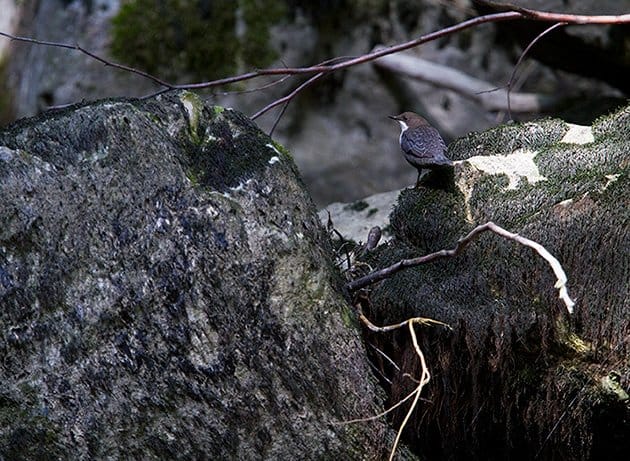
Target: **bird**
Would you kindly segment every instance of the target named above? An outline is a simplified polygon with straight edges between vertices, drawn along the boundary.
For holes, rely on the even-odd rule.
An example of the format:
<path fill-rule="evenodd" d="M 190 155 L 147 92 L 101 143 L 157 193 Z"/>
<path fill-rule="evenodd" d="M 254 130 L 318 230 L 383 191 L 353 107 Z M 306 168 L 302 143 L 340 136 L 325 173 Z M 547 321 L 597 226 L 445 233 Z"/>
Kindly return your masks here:
<path fill-rule="evenodd" d="M 434 170 L 450 168 L 453 166 L 453 162 L 446 157 L 445 153 L 447 149 L 444 141 L 437 129 L 430 125 L 428 121 L 416 113 L 410 112 L 404 112 L 399 115 L 387 117 L 399 122 L 401 128 L 401 132 L 399 140 L 405 159 L 418 170 L 418 178 L 416 182 L 416 187 L 418 187 L 423 170 Z"/>

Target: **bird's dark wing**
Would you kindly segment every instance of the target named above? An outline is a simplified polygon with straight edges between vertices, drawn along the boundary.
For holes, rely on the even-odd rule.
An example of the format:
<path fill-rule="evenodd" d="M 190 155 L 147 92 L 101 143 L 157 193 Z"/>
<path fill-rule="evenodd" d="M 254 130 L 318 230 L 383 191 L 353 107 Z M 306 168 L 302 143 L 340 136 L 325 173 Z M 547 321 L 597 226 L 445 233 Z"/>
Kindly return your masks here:
<path fill-rule="evenodd" d="M 446 146 L 442 138 L 437 130 L 430 126 L 424 126 L 406 130 L 401 137 L 401 147 L 405 155 L 406 160 L 417 168 L 428 168 L 450 165 L 453 163 L 445 156 Z"/>
<path fill-rule="evenodd" d="M 446 145 L 437 130 L 429 126 L 405 130 L 401 140 L 401 147 L 404 153 L 410 155 L 420 158 L 430 158 L 443 155 L 446 149 Z"/>

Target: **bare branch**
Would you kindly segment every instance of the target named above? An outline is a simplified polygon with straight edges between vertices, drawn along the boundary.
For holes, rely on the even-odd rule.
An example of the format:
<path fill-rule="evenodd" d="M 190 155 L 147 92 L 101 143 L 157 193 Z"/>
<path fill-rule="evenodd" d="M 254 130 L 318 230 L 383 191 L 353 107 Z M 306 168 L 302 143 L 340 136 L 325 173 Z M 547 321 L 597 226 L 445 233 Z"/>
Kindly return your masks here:
<path fill-rule="evenodd" d="M 373 324 L 363 313 L 361 309 L 359 309 L 359 318 L 364 324 L 369 329 L 374 332 L 388 332 L 400 328 L 404 326 L 411 321 L 411 322 L 423 325 L 432 325 L 432 324 L 444 326 L 448 328 L 452 328 L 449 325 L 439 321 L 428 318 L 421 317 L 417 317 L 395 324 L 379 327 Z"/>
<path fill-rule="evenodd" d="M 283 107 L 282 109 L 276 117 L 276 118 L 268 134 L 271 137 L 273 137 L 273 134 L 280 121 L 281 120 L 289 105 L 290 101 L 286 101 L 288 102 L 285 102 Z"/>
<path fill-rule="evenodd" d="M 327 72 L 320 72 L 300 85 L 289 94 L 273 102 L 257 112 L 250 117 L 253 121 L 271 109 L 281 104 L 285 104 L 281 112 L 277 118 L 269 134 L 271 136 L 280 119 L 286 110 L 292 99 L 303 90 L 314 83 L 323 76 L 327 74 Z M 343 62 L 355 58 L 355 56 L 343 56 L 330 59 L 319 64 L 319 66 L 333 64 L 336 62 Z"/>
<path fill-rule="evenodd" d="M 422 372 L 420 381 L 415 391 L 415 397 L 403 421 L 400 426 L 391 451 L 390 454 L 389 461 L 392 461 L 404 428 L 411 416 L 417 404 L 424 386 L 430 381 L 430 376 L 424 355 L 418 344 L 416 334 L 414 328 L 414 322 L 410 320 L 407 322 L 416 354 L 417 354 L 420 359 Z"/>
<path fill-rule="evenodd" d="M 512 120 L 512 100 L 516 95 L 511 94 L 511 90 L 513 86 L 516 73 L 517 70 L 524 58 L 532 47 L 544 36 L 556 29 L 567 24 L 568 23 L 560 22 L 553 25 L 546 29 L 537 36 L 532 40 L 521 54 L 517 62 L 514 67 L 511 75 L 507 85 L 507 105 L 508 115 Z"/>
<path fill-rule="evenodd" d="M 408 400 L 416 394 L 416 389 L 415 389 L 401 400 L 386 410 L 378 414 L 364 418 L 359 418 L 350 420 L 340 421 L 332 421 L 331 424 L 338 425 L 343 425 L 356 423 L 361 422 L 366 422 L 378 419 L 386 415 L 395 409 L 400 406 L 406 401 Z"/>
<path fill-rule="evenodd" d="M 474 228 L 469 234 L 459 240 L 454 248 L 448 250 L 444 249 L 427 255 L 415 258 L 402 260 L 385 268 L 373 272 L 350 282 L 345 286 L 351 291 L 355 291 L 377 282 L 385 279 L 406 268 L 413 267 L 439 259 L 457 256 L 481 233 L 491 231 L 505 238 L 515 241 L 520 244 L 534 249 L 541 257 L 547 261 L 556 276 L 557 281 L 554 286 L 559 292 L 559 297 L 564 303 L 569 313 L 573 314 L 574 301 L 570 298 L 566 285 L 568 279 L 559 261 L 540 244 L 517 234 L 512 233 L 491 222 L 487 222 Z"/>
<path fill-rule="evenodd" d="M 23 42 L 45 46 L 76 50 L 102 63 L 107 66 L 137 74 L 169 89 L 174 89 L 175 86 L 144 71 L 128 66 L 112 62 L 87 50 L 76 44 L 72 45 L 58 42 L 44 41 L 26 37 L 17 36 L 0 31 L 0 36 L 3 36 L 13 41 Z"/>
<path fill-rule="evenodd" d="M 568 13 L 558 13 L 541 11 L 525 8 L 510 4 L 497 4 L 493 2 L 482 0 L 476 0 L 481 3 L 503 9 L 519 12 L 523 14 L 523 19 L 529 19 L 547 22 L 564 22 L 574 24 L 620 24 L 630 22 L 630 14 L 618 15 L 576 15 Z"/>
<path fill-rule="evenodd" d="M 225 91 L 213 94 L 226 95 L 238 95 L 251 93 L 261 91 L 283 83 L 292 76 L 290 75 L 285 75 L 270 82 L 260 86 L 252 88 L 241 90 Z"/>
<path fill-rule="evenodd" d="M 392 366 L 398 371 L 400 371 L 401 370 L 399 366 L 386 354 L 382 350 L 370 343 L 369 345 L 380 355 Z"/>
<path fill-rule="evenodd" d="M 263 75 L 283 75 L 287 74 L 296 75 L 305 74 L 328 73 L 365 63 L 386 55 L 396 53 L 462 30 L 484 23 L 519 19 L 525 16 L 520 12 L 502 12 L 473 18 L 455 25 L 422 36 L 416 39 L 360 56 L 335 64 L 310 66 L 306 67 L 261 69 L 239 75 L 212 81 L 183 85 L 175 85 L 175 89 L 198 89 L 228 84 L 251 79 Z"/>
<path fill-rule="evenodd" d="M 260 69 L 238 75 L 210 81 L 186 84 L 172 84 L 141 70 L 128 66 L 112 62 L 85 49 L 76 44 L 72 45 L 64 43 L 46 41 L 12 35 L 1 31 L 0 35 L 12 40 L 47 46 L 76 50 L 108 66 L 135 73 L 169 89 L 185 89 L 192 90 L 220 86 L 252 79 L 266 75 L 298 75 L 325 74 L 368 62 L 385 56 L 403 51 L 433 40 L 485 23 L 522 19 L 556 23 L 560 22 L 570 24 L 615 24 L 630 23 L 630 14 L 618 15 L 576 15 L 538 11 L 510 6 L 513 11 L 507 11 L 485 15 L 470 19 L 397 45 L 385 48 L 360 56 L 344 60 L 338 63 L 318 65 L 306 67 Z"/>
<path fill-rule="evenodd" d="M 317 81 L 319 79 L 327 73 L 320 72 L 303 83 L 290 93 L 268 105 L 251 116 L 250 118 L 254 120 L 273 108 L 281 104 L 285 103 L 287 104 L 301 91 Z M 286 109 L 286 105 L 284 111 Z"/>
<path fill-rule="evenodd" d="M 380 332 L 388 332 L 406 326 L 408 326 L 416 355 L 419 357 L 421 366 L 421 375 L 420 380 L 413 379 L 418 385 L 410 394 L 382 413 L 366 418 L 362 418 L 339 422 L 332 424 L 345 424 L 368 421 L 382 417 L 401 405 L 412 397 L 414 397 L 413 401 L 404 419 L 399 428 L 391 450 L 389 460 L 392 461 L 398 445 L 404 428 L 417 405 L 422 391 L 424 387 L 430 380 L 430 373 L 423 353 L 418 343 L 416 334 L 414 328 L 415 324 L 427 325 L 436 324 L 442 325 L 451 328 L 447 324 L 431 319 L 420 317 L 411 318 L 397 324 L 380 327 L 376 326 L 364 315 L 360 304 L 356 304 L 360 319 L 371 331 Z"/>
<path fill-rule="evenodd" d="M 520 19 L 525 19 L 549 22 L 565 22 L 571 24 L 613 24 L 630 23 L 630 14 L 614 16 L 608 15 L 600 16 L 574 15 L 553 13 L 524 9 L 518 9 L 518 11 L 512 11 L 490 14 L 470 19 L 400 44 L 382 49 L 335 64 L 292 68 L 278 68 L 262 69 L 227 78 L 194 84 L 180 85 L 174 85 L 178 89 L 191 89 L 211 87 L 250 79 L 263 75 L 304 74 L 327 73 L 332 72 L 368 62 L 384 56 L 406 50 L 427 42 L 485 23 L 506 21 Z"/>

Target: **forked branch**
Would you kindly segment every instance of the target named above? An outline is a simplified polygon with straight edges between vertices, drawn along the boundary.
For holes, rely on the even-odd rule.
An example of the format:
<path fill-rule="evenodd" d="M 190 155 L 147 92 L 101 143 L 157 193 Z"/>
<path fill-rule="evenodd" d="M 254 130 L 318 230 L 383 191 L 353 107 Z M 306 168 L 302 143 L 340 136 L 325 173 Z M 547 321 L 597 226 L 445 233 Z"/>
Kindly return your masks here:
<path fill-rule="evenodd" d="M 374 271 L 364 276 L 350 282 L 346 286 L 351 291 L 355 291 L 385 279 L 406 268 L 413 267 L 440 259 L 459 255 L 473 240 L 483 233 L 489 231 L 508 239 L 533 249 L 549 264 L 557 279 L 554 286 L 559 292 L 559 297 L 564 303 L 569 314 L 573 314 L 574 301 L 570 298 L 566 285 L 568 279 L 559 261 L 540 244 L 536 242 L 506 230 L 492 222 L 488 222 L 474 228 L 469 234 L 459 240 L 453 249 L 445 249 L 416 258 L 405 259 L 382 269 Z"/>

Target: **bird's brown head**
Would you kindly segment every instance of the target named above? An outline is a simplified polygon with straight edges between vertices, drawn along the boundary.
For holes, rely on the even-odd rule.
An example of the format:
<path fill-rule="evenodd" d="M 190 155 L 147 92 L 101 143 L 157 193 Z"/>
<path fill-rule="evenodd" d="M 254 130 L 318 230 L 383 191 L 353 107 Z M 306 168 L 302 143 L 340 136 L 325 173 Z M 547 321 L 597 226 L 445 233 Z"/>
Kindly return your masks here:
<path fill-rule="evenodd" d="M 397 121 L 400 123 L 405 125 L 410 128 L 430 125 L 424 118 L 417 114 L 412 112 L 404 112 L 399 115 L 393 116 L 388 116 L 389 118 Z"/>

